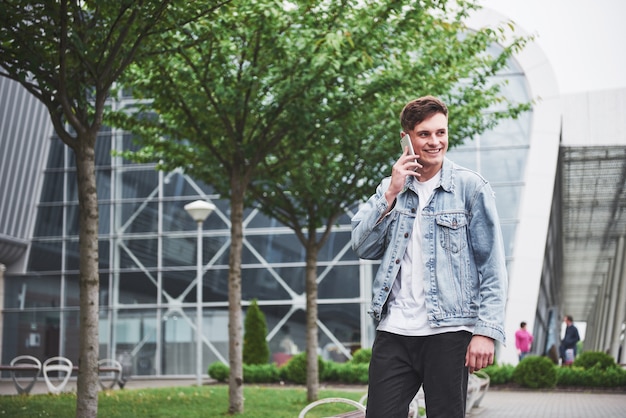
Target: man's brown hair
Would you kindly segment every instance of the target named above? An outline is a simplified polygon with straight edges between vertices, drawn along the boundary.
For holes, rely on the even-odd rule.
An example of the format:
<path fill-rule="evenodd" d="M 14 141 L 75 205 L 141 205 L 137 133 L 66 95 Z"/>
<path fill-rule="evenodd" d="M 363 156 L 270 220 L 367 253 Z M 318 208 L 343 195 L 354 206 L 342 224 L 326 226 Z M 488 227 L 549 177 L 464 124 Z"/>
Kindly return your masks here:
<path fill-rule="evenodd" d="M 425 96 L 411 101 L 405 105 L 400 115 L 400 121 L 402 129 L 405 132 L 411 131 L 418 124 L 437 113 L 441 113 L 448 117 L 448 109 L 444 102 L 437 98 L 432 96 Z"/>

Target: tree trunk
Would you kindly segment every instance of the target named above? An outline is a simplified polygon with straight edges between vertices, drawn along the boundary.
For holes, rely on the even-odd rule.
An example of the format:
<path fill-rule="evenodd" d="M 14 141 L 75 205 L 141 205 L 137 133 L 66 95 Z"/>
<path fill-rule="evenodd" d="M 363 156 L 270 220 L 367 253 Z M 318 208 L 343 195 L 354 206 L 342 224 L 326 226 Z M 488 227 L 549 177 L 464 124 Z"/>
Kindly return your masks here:
<path fill-rule="evenodd" d="M 318 346 L 318 333 L 317 320 L 318 316 L 317 297 L 317 266 L 318 248 L 315 242 L 309 242 L 306 249 L 306 317 L 306 326 L 307 332 L 306 336 L 307 366 L 307 398 L 308 402 L 312 402 L 318 399 L 319 385 Z M 313 240 L 315 240 L 315 231 L 312 232 Z"/>
<path fill-rule="evenodd" d="M 80 274 L 79 281 L 80 294 L 79 331 L 79 351 L 76 418 L 97 418 L 99 385 L 98 378 L 99 341 L 99 308 L 98 237 L 98 203 L 96 185 L 95 162 L 95 134 L 89 134 L 91 138 L 79 138 L 79 144 L 75 150 L 79 208 L 79 252 L 80 256 L 79 265 Z"/>
<path fill-rule="evenodd" d="M 229 384 L 229 414 L 244 413 L 243 384 L 243 339 L 242 335 L 241 278 L 241 267 L 243 232 L 243 218 L 245 186 L 242 179 L 234 175 L 231 179 L 231 241 L 229 259 L 229 276 L 228 280 L 229 306 L 229 363 L 230 367 Z"/>

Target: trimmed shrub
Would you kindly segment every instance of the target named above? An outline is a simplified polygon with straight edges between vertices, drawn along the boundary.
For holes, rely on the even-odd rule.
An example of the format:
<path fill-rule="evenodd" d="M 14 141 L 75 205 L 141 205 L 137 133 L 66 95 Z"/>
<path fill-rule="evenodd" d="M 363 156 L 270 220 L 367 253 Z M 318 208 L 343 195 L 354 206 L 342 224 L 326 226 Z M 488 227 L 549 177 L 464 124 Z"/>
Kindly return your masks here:
<path fill-rule="evenodd" d="M 298 384 L 306 384 L 307 368 L 307 352 L 302 352 L 292 357 L 287 364 L 283 366 L 284 376 L 288 381 Z M 324 369 L 325 363 L 319 355 L 318 358 L 318 374 L 322 377 L 324 374 Z"/>
<path fill-rule="evenodd" d="M 267 325 L 265 316 L 258 306 L 256 299 L 253 299 L 251 304 L 247 310 L 244 322 L 243 355 L 243 363 L 248 365 L 261 364 L 268 364 L 270 352 L 269 345 L 266 339 L 267 331 Z"/>
<path fill-rule="evenodd" d="M 361 363 L 352 363 L 348 362 L 343 364 L 341 368 L 341 372 L 339 376 L 341 382 L 345 383 L 354 384 L 356 383 L 361 384 L 368 384 L 368 378 L 369 364 Z"/>
<path fill-rule="evenodd" d="M 557 369 L 557 385 L 567 387 L 567 386 L 600 387 L 621 387 L 626 386 L 626 370 L 619 367 L 610 367 L 604 370 L 598 367 L 594 367 L 587 369 L 580 367 L 573 366 L 571 367 L 563 367 Z"/>
<path fill-rule="evenodd" d="M 323 373 L 320 373 L 320 380 L 327 382 L 337 382 L 341 381 L 341 374 L 343 370 L 343 363 L 339 363 L 332 361 L 325 361 Z"/>
<path fill-rule="evenodd" d="M 369 348 L 362 348 L 355 351 L 350 362 L 354 364 L 367 364 L 369 365 L 371 358 L 372 354 L 372 350 Z"/>
<path fill-rule="evenodd" d="M 527 356 L 518 364 L 513 373 L 513 380 L 520 385 L 531 388 L 552 388 L 556 386 L 557 380 L 557 368 L 549 358 L 541 356 Z"/>
<path fill-rule="evenodd" d="M 336 382 L 353 384 L 367 384 L 368 382 L 369 363 L 354 363 L 352 362 L 338 363 L 331 361 L 327 362 L 325 362 L 324 373 L 320 375 L 320 380 L 327 382 Z"/>
<path fill-rule="evenodd" d="M 587 351 L 580 354 L 574 361 L 573 366 L 582 368 L 586 369 L 590 369 L 595 367 L 600 369 L 605 370 L 609 368 L 616 367 L 617 365 L 613 357 L 603 352 L 593 351 Z"/>
<path fill-rule="evenodd" d="M 249 365 L 244 364 L 243 369 L 244 383 L 275 383 L 281 380 L 279 371 L 275 364 Z"/>
<path fill-rule="evenodd" d="M 501 385 L 509 383 L 513 381 L 512 377 L 515 369 L 515 366 L 509 364 L 499 365 L 494 364 L 482 369 L 490 378 L 490 385 Z"/>
<path fill-rule="evenodd" d="M 215 362 L 210 365 L 208 369 L 208 376 L 220 382 L 226 382 L 229 376 L 229 367 L 223 363 L 219 362 Z"/>

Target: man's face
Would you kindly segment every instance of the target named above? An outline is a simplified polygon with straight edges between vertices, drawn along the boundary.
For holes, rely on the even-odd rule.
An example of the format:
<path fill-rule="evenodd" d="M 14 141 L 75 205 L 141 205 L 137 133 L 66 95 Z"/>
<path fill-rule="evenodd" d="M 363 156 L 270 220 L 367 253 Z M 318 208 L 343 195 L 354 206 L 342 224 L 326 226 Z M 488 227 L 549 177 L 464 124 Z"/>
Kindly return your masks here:
<path fill-rule="evenodd" d="M 419 155 L 419 162 L 424 166 L 423 171 L 437 171 L 441 168 L 448 145 L 448 121 L 446 115 L 437 112 L 436 114 L 416 125 L 414 129 L 409 132 L 415 153 Z"/>

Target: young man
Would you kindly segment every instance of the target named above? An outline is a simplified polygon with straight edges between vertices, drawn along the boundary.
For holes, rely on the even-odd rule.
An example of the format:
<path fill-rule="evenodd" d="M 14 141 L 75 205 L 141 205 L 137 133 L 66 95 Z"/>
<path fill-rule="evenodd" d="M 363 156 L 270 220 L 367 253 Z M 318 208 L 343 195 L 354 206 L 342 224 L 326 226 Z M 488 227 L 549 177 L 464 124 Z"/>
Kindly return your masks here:
<path fill-rule="evenodd" d="M 520 324 L 520 328 L 516 331 L 515 336 L 515 342 L 519 360 L 520 361 L 529 354 L 533 341 L 533 337 L 531 333 L 526 329 L 527 323 L 523 321 Z"/>
<path fill-rule="evenodd" d="M 569 315 L 566 315 L 563 320 L 566 326 L 565 333 L 564 337 L 561 343 L 560 351 L 560 355 L 563 361 L 562 365 L 570 365 L 573 363 L 577 353 L 577 344 L 580 339 L 579 333 L 577 328 L 574 324 L 573 316 Z"/>
<path fill-rule="evenodd" d="M 383 179 L 376 191 L 352 219 L 352 245 L 355 252 L 363 259 L 380 259 L 381 263 L 373 282 L 373 296 L 370 313 L 379 322 L 370 362 L 367 418 L 407 418 L 410 402 L 423 384 L 428 418 L 464 418 L 465 414 L 468 374 L 494 363 L 495 340 L 505 343 L 504 322 L 507 281 L 504 250 L 493 191 L 487 181 L 476 173 L 456 165 L 445 157 L 448 146 L 448 109 L 443 102 L 431 95 L 410 101 L 401 112 L 402 136 L 408 134 L 416 155 L 410 155 L 407 146 L 392 168 L 391 176 Z"/>

